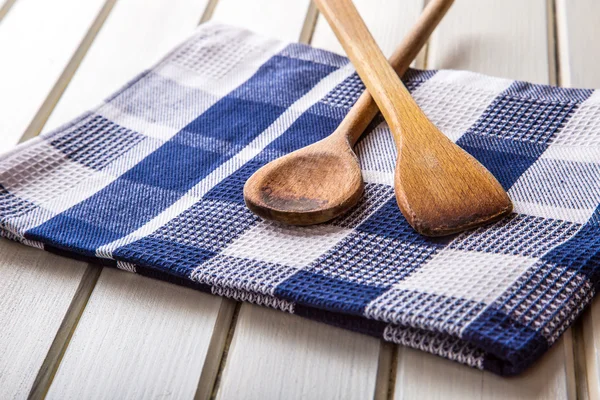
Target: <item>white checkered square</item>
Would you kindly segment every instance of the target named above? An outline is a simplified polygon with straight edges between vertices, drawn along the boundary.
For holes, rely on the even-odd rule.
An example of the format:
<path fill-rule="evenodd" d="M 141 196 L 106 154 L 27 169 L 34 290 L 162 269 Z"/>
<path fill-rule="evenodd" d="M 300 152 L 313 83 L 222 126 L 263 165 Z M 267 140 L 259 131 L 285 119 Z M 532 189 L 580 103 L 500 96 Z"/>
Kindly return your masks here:
<path fill-rule="evenodd" d="M 580 148 L 600 148 L 600 92 L 596 91 L 586 100 L 581 104 L 578 107 L 565 125 L 552 141 L 550 146 L 562 146 L 567 147 L 576 146 Z"/>
<path fill-rule="evenodd" d="M 509 194 L 515 205 L 515 211 L 525 214 L 580 223 L 585 223 L 590 217 L 600 202 L 600 164 L 585 163 L 542 158 L 535 162 L 517 181 L 509 190 Z"/>
<path fill-rule="evenodd" d="M 68 159 L 65 155 L 52 146 L 45 142 L 40 142 L 36 146 L 32 146 L 19 153 L 15 154 L 0 165 L 0 175 L 4 188 L 18 197 L 58 213 L 64 209 L 61 205 L 64 201 L 59 200 L 57 204 L 55 200 L 62 197 L 66 194 L 77 197 L 76 203 L 81 196 L 77 189 L 82 183 L 85 188 L 80 190 L 93 193 L 97 191 L 97 186 L 92 185 L 97 181 L 102 182 L 110 181 L 111 177 L 104 172 L 100 172 Z"/>
<path fill-rule="evenodd" d="M 394 173 L 397 154 L 397 150 L 387 123 L 384 122 L 379 125 L 362 140 L 358 143 L 355 149 L 362 171 L 364 182 L 381 184 L 393 186 Z"/>
<path fill-rule="evenodd" d="M 345 228 L 326 225 L 319 225 L 304 227 L 286 226 L 276 223 L 263 221 L 248 231 L 223 250 L 222 254 L 231 256 L 301 268 L 305 267 L 332 248 L 353 230 Z"/>
<path fill-rule="evenodd" d="M 499 94 L 511 85 L 513 81 L 505 79 L 488 77 L 476 73 L 457 71 L 439 71 L 430 79 L 421 85 L 413 94 L 414 98 L 424 112 L 437 127 L 453 141 L 457 141 L 469 127 L 473 125 Z"/>
<path fill-rule="evenodd" d="M 541 158 L 580 162 L 597 163 L 600 159 L 600 92 L 594 92 L 588 99 L 578 106 L 574 113 L 568 120 L 565 125 L 552 140 L 548 149 L 542 154 Z"/>
<path fill-rule="evenodd" d="M 215 80 L 215 71 L 207 69 L 190 69 L 183 63 L 173 63 L 169 57 L 152 71 L 172 80 L 185 87 L 199 88 L 220 98 L 227 94 L 251 77 L 261 65 L 285 48 L 288 44 L 275 40 L 269 39 L 255 35 L 248 31 L 209 22 L 202 26 L 200 35 L 204 35 L 207 31 L 214 28 L 222 32 L 229 31 L 228 35 L 234 36 L 239 48 L 244 50 L 232 55 L 224 46 L 221 50 L 227 58 L 222 70 L 219 63 L 214 67 L 222 71 L 216 72 L 219 78 Z M 220 55 L 216 51 L 209 55 L 213 60 Z M 235 68 L 231 69 L 226 66 L 235 64 Z"/>
<path fill-rule="evenodd" d="M 579 105 L 573 114 L 562 128 L 552 140 L 548 149 L 542 154 L 542 158 L 593 163 L 597 163 L 600 159 L 600 92 L 594 92 L 589 98 Z"/>
<path fill-rule="evenodd" d="M 491 303 L 524 272 L 536 262 L 536 258 L 512 255 L 507 255 L 479 252 L 471 252 L 449 249 L 445 249 L 434 255 L 431 259 L 394 287 L 398 289 L 410 290 L 456 298 L 466 299 L 487 304 Z"/>
<path fill-rule="evenodd" d="M 120 110 L 124 114 L 132 116 L 148 125 L 159 125 L 169 135 L 161 138 L 165 140 L 171 136 L 170 131 L 179 131 L 212 106 L 222 97 L 197 88 L 184 87 L 171 79 L 166 78 L 154 73 L 149 73 L 142 78 L 127 90 L 109 100 L 108 103 L 112 108 Z M 118 117 L 112 120 L 118 122 Z M 138 130 L 145 133 L 145 130 Z"/>

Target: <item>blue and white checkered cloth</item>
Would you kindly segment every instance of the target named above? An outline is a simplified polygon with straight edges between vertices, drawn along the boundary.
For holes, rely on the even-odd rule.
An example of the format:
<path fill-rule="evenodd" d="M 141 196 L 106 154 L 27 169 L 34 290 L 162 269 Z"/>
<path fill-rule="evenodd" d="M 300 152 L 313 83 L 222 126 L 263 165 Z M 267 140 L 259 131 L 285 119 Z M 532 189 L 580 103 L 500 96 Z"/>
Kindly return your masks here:
<path fill-rule="evenodd" d="M 364 88 L 346 58 L 303 45 L 283 43 L 230 27 L 212 23 L 201 26 L 195 34 L 150 70 L 144 72 L 96 108 L 59 129 L 25 143 L 0 157 L 0 235 L 50 251 L 190 286 L 220 295 L 268 306 L 376 336 L 500 374 L 519 374 L 550 347 L 588 304 L 600 285 L 600 92 L 544 86 L 456 71 L 410 71 L 403 79 L 424 112 L 449 137 L 481 161 L 501 182 L 514 202 L 515 214 L 493 225 L 446 238 L 431 239 L 415 234 L 398 209 L 392 187 L 396 151 L 386 124 L 380 121 L 356 147 L 366 183 L 366 195 L 353 211 L 327 224 L 309 227 L 290 227 L 260 220 L 243 205 L 242 186 L 255 169 L 280 156 L 325 137 L 335 129 Z"/>

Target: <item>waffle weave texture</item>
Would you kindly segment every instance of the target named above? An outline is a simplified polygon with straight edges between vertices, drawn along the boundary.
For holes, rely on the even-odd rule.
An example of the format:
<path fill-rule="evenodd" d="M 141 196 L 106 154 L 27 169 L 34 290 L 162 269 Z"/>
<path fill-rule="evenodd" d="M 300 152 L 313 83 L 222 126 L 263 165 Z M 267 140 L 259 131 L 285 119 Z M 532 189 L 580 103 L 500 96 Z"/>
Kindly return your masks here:
<path fill-rule="evenodd" d="M 571 324 L 598 290 L 600 271 L 600 92 L 537 85 L 458 71 L 408 71 L 403 80 L 425 113 L 447 136 L 479 160 L 498 178 L 514 202 L 516 212 L 496 224 L 437 240 L 415 234 L 400 212 L 392 190 L 396 151 L 387 125 L 380 119 L 356 147 L 366 184 L 365 196 L 354 210 L 326 224 L 308 227 L 291 227 L 261 220 L 244 207 L 242 187 L 249 176 L 267 162 L 330 135 L 364 89 L 347 58 L 303 45 L 284 43 L 232 27 L 211 23 L 202 25 L 191 38 L 94 109 L 61 128 L 27 142 L 0 157 L 0 235 L 45 250 L 189 286 L 219 295 L 267 306 L 375 336 L 503 375 L 518 374 L 543 354 Z"/>

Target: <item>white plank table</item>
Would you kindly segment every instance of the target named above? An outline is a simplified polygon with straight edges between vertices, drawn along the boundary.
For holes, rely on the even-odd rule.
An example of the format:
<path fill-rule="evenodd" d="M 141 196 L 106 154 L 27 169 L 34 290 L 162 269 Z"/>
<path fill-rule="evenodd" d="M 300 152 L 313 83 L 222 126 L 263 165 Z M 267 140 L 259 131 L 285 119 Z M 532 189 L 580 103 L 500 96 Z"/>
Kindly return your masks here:
<path fill-rule="evenodd" d="M 192 398 L 196 392 L 203 366 L 208 354 L 211 336 L 216 324 L 221 300 L 206 294 L 111 269 L 105 269 L 88 303 L 46 397 L 53 399 L 132 398 L 158 398 L 171 396 L 175 398 Z M 86 379 L 92 375 L 95 379 Z"/>
<path fill-rule="evenodd" d="M 441 398 L 600 398 L 600 307 L 594 305 L 572 334 L 569 330 L 539 363 L 518 378 L 505 379 L 414 350 L 385 344 L 379 340 L 257 306 L 238 303 L 121 271 L 90 266 L 2 240 L 0 244 L 0 323 L 9 328 L 0 331 L 0 398 L 140 398 L 303 398 L 386 399 Z M 20 140 L 54 128 L 92 106 L 157 59 L 194 29 L 198 22 L 212 18 L 284 40 L 309 42 L 316 46 L 343 53 L 332 32 L 308 0 L 100 0 L 78 1 L 6 0 L 0 7 L 0 53 L 4 60 L 0 65 L 0 103 L 11 117 L 0 120 L 0 151 L 10 148 Z M 593 0 L 556 0 L 556 8 L 548 0 L 458 0 L 414 65 L 418 68 L 466 69 L 508 78 L 574 86 L 600 87 L 600 73 L 590 58 L 600 55 L 600 45 L 589 39 L 599 35 L 600 4 Z M 384 52 L 388 55 L 423 7 L 425 0 L 380 0 L 376 5 L 368 0 L 354 0 Z"/>
<path fill-rule="evenodd" d="M 0 322 L 4 328 L 0 330 L 0 398 L 25 398 L 29 392 L 57 331 L 84 274 L 86 264 L 76 261 L 62 258 L 37 249 L 24 248 L 20 244 L 1 239 L 0 244 L 0 294 Z"/>

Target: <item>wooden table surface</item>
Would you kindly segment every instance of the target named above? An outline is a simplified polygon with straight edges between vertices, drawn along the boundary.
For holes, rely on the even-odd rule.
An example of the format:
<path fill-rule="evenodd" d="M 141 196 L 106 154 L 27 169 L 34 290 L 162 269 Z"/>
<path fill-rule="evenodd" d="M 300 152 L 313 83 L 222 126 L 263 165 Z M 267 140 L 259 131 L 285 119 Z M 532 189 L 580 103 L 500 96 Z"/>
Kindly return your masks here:
<path fill-rule="evenodd" d="M 0 398 L 109 399 L 217 398 L 222 399 L 429 399 L 481 399 L 485 398 L 594 399 L 600 397 L 600 303 L 596 303 L 535 366 L 517 378 L 506 379 L 417 351 L 265 308 L 235 302 L 122 271 L 94 266 L 0 239 Z M 8 150 L 20 141 L 56 127 L 94 105 L 159 58 L 192 31 L 198 23 L 212 18 L 289 41 L 299 41 L 343 53 L 329 27 L 308 0 L 4 0 L 0 13 L 0 151 Z M 496 76 L 565 86 L 600 88 L 600 2 L 596 0 L 457 0 L 415 64 L 418 68 L 470 70 Z M 354 0 L 379 44 L 388 55 L 421 11 L 425 0 Z"/>

